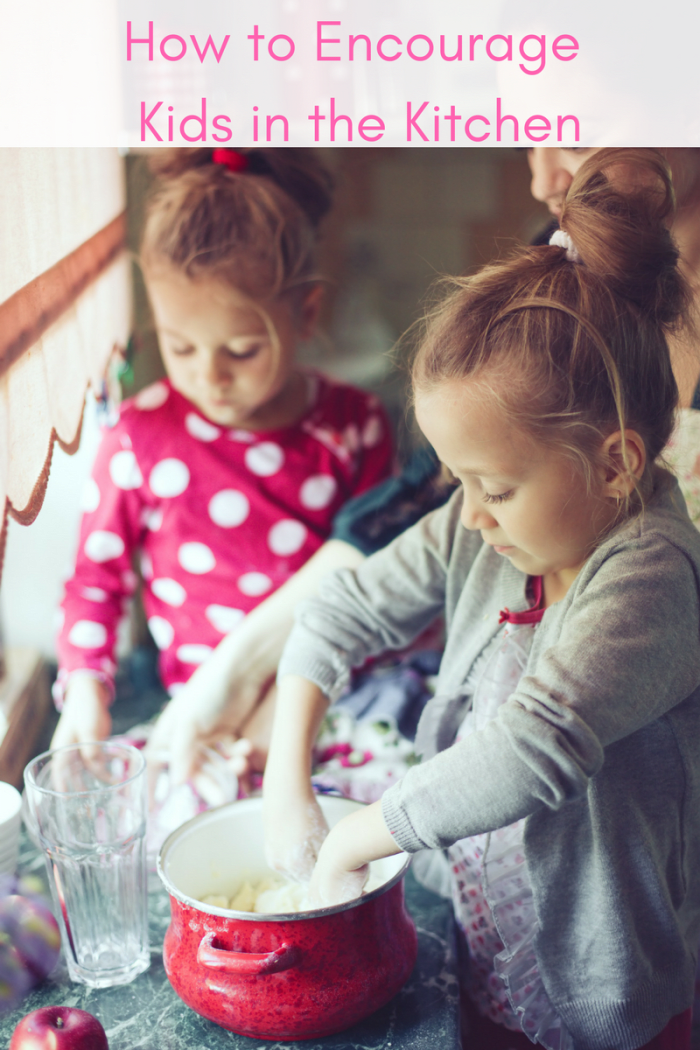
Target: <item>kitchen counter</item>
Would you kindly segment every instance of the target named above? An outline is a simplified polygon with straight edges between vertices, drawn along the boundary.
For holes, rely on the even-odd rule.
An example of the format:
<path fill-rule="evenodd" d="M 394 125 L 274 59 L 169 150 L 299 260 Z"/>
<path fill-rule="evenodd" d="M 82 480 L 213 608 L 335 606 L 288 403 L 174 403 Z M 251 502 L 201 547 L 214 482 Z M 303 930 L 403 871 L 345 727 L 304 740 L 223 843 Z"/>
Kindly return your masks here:
<path fill-rule="evenodd" d="M 156 875 L 149 876 L 149 912 L 152 967 L 129 985 L 106 989 L 91 989 L 69 982 L 62 960 L 49 979 L 32 992 L 18 1009 L 0 1019 L 0 1046 L 7 1046 L 16 1023 L 29 1011 L 48 1005 L 76 1006 L 98 1016 L 107 1033 L 110 1050 L 271 1050 L 292 1046 L 305 1050 L 459 1050 L 459 1010 L 451 905 L 420 886 L 409 871 L 406 881 L 406 901 L 418 930 L 419 948 L 418 961 L 408 983 L 390 1003 L 363 1022 L 336 1036 L 289 1043 L 263 1041 L 240 1036 L 225 1030 L 194 1013 L 174 993 L 165 974 L 162 959 L 162 943 L 170 918 L 169 900 Z M 43 859 L 24 835 L 20 855 L 20 871 L 45 876 Z"/>

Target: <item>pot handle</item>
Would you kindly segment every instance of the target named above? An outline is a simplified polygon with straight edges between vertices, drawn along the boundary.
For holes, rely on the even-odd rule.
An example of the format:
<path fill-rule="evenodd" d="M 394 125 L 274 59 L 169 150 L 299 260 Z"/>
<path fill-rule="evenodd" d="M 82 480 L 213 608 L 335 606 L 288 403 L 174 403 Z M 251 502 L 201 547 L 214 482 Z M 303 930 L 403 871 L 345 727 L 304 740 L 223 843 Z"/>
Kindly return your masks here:
<path fill-rule="evenodd" d="M 202 938 L 197 953 L 197 962 L 210 969 L 244 975 L 262 975 L 280 972 L 291 968 L 297 961 L 298 951 L 295 947 L 286 943 L 269 953 L 259 954 L 214 948 L 213 943 L 217 935 L 213 932 L 209 932 Z"/>

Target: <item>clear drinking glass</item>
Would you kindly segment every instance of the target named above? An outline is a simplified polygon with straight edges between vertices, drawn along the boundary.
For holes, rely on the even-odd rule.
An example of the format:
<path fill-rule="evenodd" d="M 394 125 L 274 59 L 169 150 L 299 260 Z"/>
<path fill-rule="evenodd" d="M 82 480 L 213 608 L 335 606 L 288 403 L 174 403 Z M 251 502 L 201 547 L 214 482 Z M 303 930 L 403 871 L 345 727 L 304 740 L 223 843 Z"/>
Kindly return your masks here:
<path fill-rule="evenodd" d="M 71 979 L 95 988 L 126 984 L 148 968 L 150 962 L 147 916 L 146 828 L 147 800 L 146 763 L 141 751 L 128 745 L 105 742 L 64 747 L 40 755 L 26 766 L 24 776 L 30 810 L 45 858 L 54 901 L 62 932 L 63 947 Z"/>

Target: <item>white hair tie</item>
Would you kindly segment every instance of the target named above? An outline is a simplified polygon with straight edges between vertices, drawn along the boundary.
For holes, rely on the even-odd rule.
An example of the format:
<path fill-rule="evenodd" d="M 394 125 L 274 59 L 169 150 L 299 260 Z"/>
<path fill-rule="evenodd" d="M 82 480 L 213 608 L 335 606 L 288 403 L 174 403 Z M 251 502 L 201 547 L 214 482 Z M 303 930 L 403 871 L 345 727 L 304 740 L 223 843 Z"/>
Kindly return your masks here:
<path fill-rule="evenodd" d="M 581 263 L 581 257 L 575 246 L 571 237 L 567 232 L 561 229 L 557 229 L 550 238 L 549 243 L 551 245 L 565 248 L 567 260 L 574 263 Z"/>

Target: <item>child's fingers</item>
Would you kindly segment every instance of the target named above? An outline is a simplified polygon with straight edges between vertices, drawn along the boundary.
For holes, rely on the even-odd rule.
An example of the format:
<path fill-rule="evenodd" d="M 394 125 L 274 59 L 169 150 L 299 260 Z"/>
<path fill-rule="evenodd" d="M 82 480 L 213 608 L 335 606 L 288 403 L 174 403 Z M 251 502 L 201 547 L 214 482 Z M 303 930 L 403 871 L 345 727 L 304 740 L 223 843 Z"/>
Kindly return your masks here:
<path fill-rule="evenodd" d="M 191 779 L 196 775 L 201 761 L 201 754 L 191 739 L 177 739 L 173 740 L 170 755 L 169 773 L 171 788 L 177 787 Z"/>
<path fill-rule="evenodd" d="M 218 739 L 215 746 L 218 752 L 228 761 L 235 762 L 241 759 L 246 759 L 252 753 L 253 745 L 251 741 L 246 738 L 235 738 L 231 736 Z"/>
<path fill-rule="evenodd" d="M 326 869 L 321 861 L 315 868 L 309 890 L 309 901 L 312 907 L 319 908 L 331 907 L 356 899 L 361 896 L 369 874 L 369 865 L 364 865 L 360 868 L 352 871 L 340 869 Z"/>
<path fill-rule="evenodd" d="M 227 760 L 227 764 L 235 776 L 240 780 L 247 777 L 251 773 L 249 757 L 252 750 L 252 745 L 247 741 L 244 742 L 249 746 L 246 749 L 234 754 Z"/>

